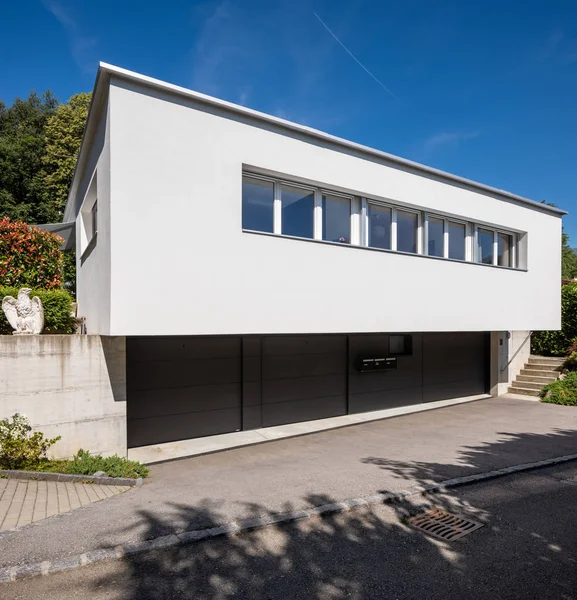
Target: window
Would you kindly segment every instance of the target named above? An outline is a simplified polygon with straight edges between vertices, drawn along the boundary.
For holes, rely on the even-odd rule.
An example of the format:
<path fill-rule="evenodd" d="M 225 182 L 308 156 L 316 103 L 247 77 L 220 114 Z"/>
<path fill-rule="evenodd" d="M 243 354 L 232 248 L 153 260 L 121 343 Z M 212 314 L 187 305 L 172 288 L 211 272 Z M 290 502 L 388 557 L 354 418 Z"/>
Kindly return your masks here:
<path fill-rule="evenodd" d="M 392 212 L 391 208 L 374 204 L 368 204 L 368 244 L 370 247 L 391 250 L 391 232 Z"/>
<path fill-rule="evenodd" d="M 351 199 L 332 195 L 323 194 L 322 199 L 322 239 L 328 241 L 346 243 L 351 243 Z"/>
<path fill-rule="evenodd" d="M 494 232 L 490 230 L 479 228 L 477 231 L 477 262 L 485 264 L 493 264 L 494 246 Z"/>
<path fill-rule="evenodd" d="M 444 220 L 436 217 L 427 217 L 427 252 L 429 256 L 444 257 Z"/>
<path fill-rule="evenodd" d="M 499 266 L 512 267 L 514 266 L 513 261 L 513 236 L 509 234 L 502 233 L 498 233 L 498 250 L 497 263 Z"/>
<path fill-rule="evenodd" d="M 399 251 L 411 253 L 417 253 L 418 218 L 417 213 L 401 210 L 397 210 L 397 250 Z"/>
<path fill-rule="evenodd" d="M 92 236 L 96 235 L 98 230 L 98 204 L 96 199 L 91 210 L 91 216 Z"/>
<path fill-rule="evenodd" d="M 314 213 L 314 195 L 313 191 L 288 185 L 282 185 L 281 193 L 282 211 L 282 234 L 306 238 L 313 238 L 314 223 L 313 219 Z"/>
<path fill-rule="evenodd" d="M 385 199 L 361 197 L 345 189 L 332 191 L 323 184 L 298 183 L 263 174 L 242 172 L 242 226 L 244 230 L 290 236 L 318 241 L 324 241 L 427 256 L 511 268 L 525 267 L 527 235 L 521 232 L 506 231 L 495 225 L 481 225 L 466 219 L 442 214 L 430 214 L 423 209 L 401 207 Z M 84 227 L 84 248 L 97 229 L 96 176 L 81 210 Z"/>
<path fill-rule="evenodd" d="M 244 176 L 242 186 L 242 226 L 244 229 L 273 233 L 273 228 L 274 182 Z"/>
<path fill-rule="evenodd" d="M 466 242 L 467 238 L 466 231 L 466 226 L 465 224 L 449 221 L 448 227 L 449 245 L 448 258 L 458 260 L 466 260 Z"/>
<path fill-rule="evenodd" d="M 389 335 L 389 353 L 393 355 L 412 355 L 412 335 Z"/>

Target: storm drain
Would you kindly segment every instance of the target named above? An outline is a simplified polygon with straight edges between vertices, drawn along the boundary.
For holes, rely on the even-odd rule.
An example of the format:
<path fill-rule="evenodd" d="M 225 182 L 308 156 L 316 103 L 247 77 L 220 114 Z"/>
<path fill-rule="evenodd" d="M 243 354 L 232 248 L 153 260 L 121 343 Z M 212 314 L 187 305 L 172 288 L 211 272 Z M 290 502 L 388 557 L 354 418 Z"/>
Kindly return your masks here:
<path fill-rule="evenodd" d="M 408 519 L 409 525 L 430 535 L 446 541 L 453 541 L 467 535 L 483 526 L 483 524 L 475 521 L 454 515 L 440 508 L 433 508 L 423 513 L 415 516 Z"/>

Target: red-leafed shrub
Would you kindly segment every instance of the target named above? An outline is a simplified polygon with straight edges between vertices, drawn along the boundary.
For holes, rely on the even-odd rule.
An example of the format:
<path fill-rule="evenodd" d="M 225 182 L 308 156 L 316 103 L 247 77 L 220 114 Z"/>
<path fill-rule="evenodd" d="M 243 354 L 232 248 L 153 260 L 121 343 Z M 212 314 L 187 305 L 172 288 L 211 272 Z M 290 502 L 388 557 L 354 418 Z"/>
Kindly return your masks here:
<path fill-rule="evenodd" d="M 17 287 L 26 286 L 48 290 L 62 287 L 62 255 L 60 248 L 63 239 L 52 233 L 44 231 L 20 221 L 12 221 L 7 217 L 2 217 L 0 221 L 0 285 Z"/>

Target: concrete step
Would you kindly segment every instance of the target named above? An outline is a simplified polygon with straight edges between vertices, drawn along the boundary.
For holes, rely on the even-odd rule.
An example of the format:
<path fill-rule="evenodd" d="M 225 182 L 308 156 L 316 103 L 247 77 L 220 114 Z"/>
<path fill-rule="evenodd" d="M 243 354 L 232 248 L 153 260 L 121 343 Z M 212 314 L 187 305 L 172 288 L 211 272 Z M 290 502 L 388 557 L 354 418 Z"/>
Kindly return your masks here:
<path fill-rule="evenodd" d="M 549 365 L 552 367 L 558 367 L 562 365 L 565 359 L 562 357 L 547 357 L 531 356 L 528 360 L 529 365 L 537 364 L 542 365 Z"/>
<path fill-rule="evenodd" d="M 513 384 L 513 386 L 518 386 L 524 388 L 531 389 L 539 391 L 543 388 L 545 384 L 544 383 L 520 381 L 517 379 Z"/>
<path fill-rule="evenodd" d="M 509 393 L 514 394 L 519 394 L 538 397 L 539 395 L 539 390 L 530 389 L 523 387 L 516 386 L 514 387 L 509 388 Z"/>
<path fill-rule="evenodd" d="M 548 371 L 554 373 L 560 371 L 560 366 L 556 366 L 549 364 L 542 364 L 528 363 L 525 365 L 525 369 L 528 369 L 542 371 Z"/>
<path fill-rule="evenodd" d="M 541 374 L 546 372 L 541 371 L 537 371 L 538 375 L 533 375 L 521 374 L 516 377 L 516 382 L 531 382 L 538 383 L 542 385 L 545 385 L 552 382 L 557 380 L 558 377 L 554 375 L 548 376 L 541 376 Z"/>

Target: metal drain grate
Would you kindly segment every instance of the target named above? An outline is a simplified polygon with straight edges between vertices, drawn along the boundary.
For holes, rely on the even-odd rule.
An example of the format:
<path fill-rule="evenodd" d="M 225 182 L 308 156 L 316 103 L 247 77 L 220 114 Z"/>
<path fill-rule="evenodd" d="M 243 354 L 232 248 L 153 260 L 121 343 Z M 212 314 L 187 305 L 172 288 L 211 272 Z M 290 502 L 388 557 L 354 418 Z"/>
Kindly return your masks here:
<path fill-rule="evenodd" d="M 453 541 L 462 537 L 482 527 L 484 524 L 454 515 L 440 508 L 433 508 L 423 513 L 415 516 L 408 519 L 408 523 L 413 527 L 437 538 L 447 541 Z"/>

